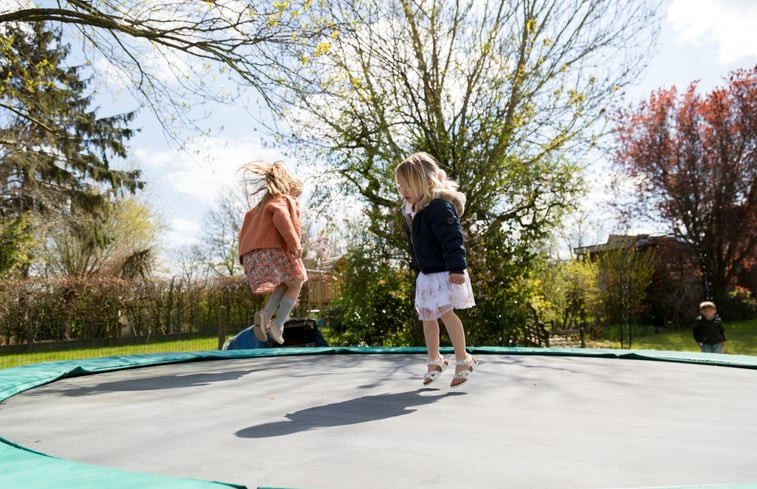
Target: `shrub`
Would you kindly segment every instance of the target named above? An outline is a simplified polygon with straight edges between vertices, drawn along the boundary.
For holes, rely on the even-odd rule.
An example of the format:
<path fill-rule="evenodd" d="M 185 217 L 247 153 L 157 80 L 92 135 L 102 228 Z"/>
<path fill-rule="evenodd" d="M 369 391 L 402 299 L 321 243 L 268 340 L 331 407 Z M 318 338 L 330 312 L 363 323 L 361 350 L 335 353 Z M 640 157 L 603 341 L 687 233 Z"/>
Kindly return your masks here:
<path fill-rule="evenodd" d="M 229 277 L 208 279 L 189 283 L 174 278 L 163 280 L 127 280 L 116 278 L 95 277 L 91 278 L 0 280 L 0 344 L 21 344 L 31 342 L 79 339 L 114 338 L 124 335 L 147 336 L 174 333 L 213 333 L 217 331 L 219 306 L 226 306 L 229 329 L 240 329 L 248 324 L 252 313 L 262 306 L 263 297 L 252 295 L 244 277 Z"/>
<path fill-rule="evenodd" d="M 417 345 L 423 344 L 422 330 L 414 308 L 414 273 L 406 268 L 394 268 L 385 265 L 388 261 L 374 250 L 366 246 L 358 246 L 349 251 L 337 272 L 341 285 L 342 293 L 326 308 L 324 315 L 330 330 L 330 343 L 344 345 L 393 346 Z"/>

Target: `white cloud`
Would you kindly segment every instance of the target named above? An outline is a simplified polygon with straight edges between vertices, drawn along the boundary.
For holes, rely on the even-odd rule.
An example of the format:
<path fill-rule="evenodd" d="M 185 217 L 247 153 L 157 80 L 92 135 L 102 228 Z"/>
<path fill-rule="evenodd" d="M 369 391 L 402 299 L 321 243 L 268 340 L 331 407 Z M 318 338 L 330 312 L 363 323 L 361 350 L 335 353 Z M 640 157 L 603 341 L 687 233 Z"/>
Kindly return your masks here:
<path fill-rule="evenodd" d="M 191 220 L 180 218 L 174 218 L 171 221 L 167 230 L 162 237 L 162 242 L 165 248 L 170 250 L 176 247 L 187 246 L 200 243 L 201 220 Z"/>
<path fill-rule="evenodd" d="M 671 0 L 668 10 L 668 17 L 679 42 L 701 45 L 712 43 L 718 47 L 719 64 L 728 65 L 746 60 L 753 61 L 757 59 L 757 3 L 752 0 Z"/>
<path fill-rule="evenodd" d="M 196 221 L 177 218 L 178 219 L 173 219 L 171 225 L 172 229 L 178 232 L 193 233 L 197 233 L 200 229 L 200 224 Z"/>
<path fill-rule="evenodd" d="M 161 248 L 170 255 L 171 250 L 199 243 L 202 233 L 203 219 L 217 202 L 222 191 L 240 185 L 241 174 L 237 171 L 243 164 L 252 160 L 273 161 L 283 159 L 279 151 L 263 147 L 259 142 L 248 140 L 229 140 L 218 137 L 202 139 L 190 144 L 185 151 L 163 147 L 141 146 L 134 150 L 135 165 L 143 170 L 150 202 L 154 209 L 167 222 L 167 228 L 161 237 Z M 167 256 L 162 259 L 168 263 Z"/>
<path fill-rule="evenodd" d="M 161 193 L 168 192 L 176 194 L 178 199 L 188 199 L 205 204 L 213 204 L 224 189 L 239 184 L 241 175 L 238 170 L 243 164 L 252 160 L 274 161 L 282 158 L 279 152 L 272 149 L 262 147 L 257 141 L 235 141 L 231 142 L 221 138 L 208 138 L 190 145 L 186 151 L 167 149 L 154 151 L 145 149 L 137 149 L 136 155 L 139 165 L 158 178 L 157 184 Z"/>

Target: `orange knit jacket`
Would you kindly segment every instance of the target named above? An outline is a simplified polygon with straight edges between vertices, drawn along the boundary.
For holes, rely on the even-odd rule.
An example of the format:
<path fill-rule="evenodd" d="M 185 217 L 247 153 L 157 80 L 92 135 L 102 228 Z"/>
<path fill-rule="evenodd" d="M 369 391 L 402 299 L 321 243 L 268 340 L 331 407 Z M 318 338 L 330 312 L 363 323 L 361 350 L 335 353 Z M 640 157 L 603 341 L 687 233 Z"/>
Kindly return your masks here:
<path fill-rule="evenodd" d="M 300 210 L 298 200 L 288 195 L 278 195 L 251 209 L 246 214 L 240 231 L 238 244 L 240 264 L 242 261 L 242 257 L 253 250 L 267 248 L 278 248 L 290 253 L 301 250 Z"/>

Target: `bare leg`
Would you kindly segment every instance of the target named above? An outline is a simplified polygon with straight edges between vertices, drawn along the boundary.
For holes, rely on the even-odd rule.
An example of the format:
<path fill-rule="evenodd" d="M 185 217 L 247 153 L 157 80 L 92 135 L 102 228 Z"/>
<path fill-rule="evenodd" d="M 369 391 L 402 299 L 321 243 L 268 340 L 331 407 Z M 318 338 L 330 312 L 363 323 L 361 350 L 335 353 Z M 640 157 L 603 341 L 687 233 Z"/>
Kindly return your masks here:
<path fill-rule="evenodd" d="M 455 354 L 456 361 L 462 361 L 467 358 L 465 334 L 462 322 L 453 309 L 441 316 L 442 321 L 444 324 L 454 348 Z M 459 372 L 469 367 L 461 365 L 456 366 L 455 373 Z"/>
<path fill-rule="evenodd" d="M 427 348 L 427 352 L 429 361 L 433 361 L 438 360 L 441 355 L 440 352 L 440 328 L 437 320 L 423 320 L 423 328 L 424 336 Z"/>
<path fill-rule="evenodd" d="M 440 371 L 441 367 L 430 363 L 437 361 L 441 358 L 440 347 L 440 328 L 437 320 L 423 320 L 423 328 L 424 336 L 427 348 L 428 364 L 427 372 Z M 432 379 L 424 377 L 424 386 L 430 383 Z"/>

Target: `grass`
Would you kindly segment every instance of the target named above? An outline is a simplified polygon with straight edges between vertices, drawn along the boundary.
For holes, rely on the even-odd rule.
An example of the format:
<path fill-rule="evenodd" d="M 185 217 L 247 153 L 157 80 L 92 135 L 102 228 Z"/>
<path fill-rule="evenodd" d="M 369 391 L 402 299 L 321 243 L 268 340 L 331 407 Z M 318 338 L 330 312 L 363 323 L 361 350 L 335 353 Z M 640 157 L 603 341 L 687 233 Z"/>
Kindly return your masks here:
<path fill-rule="evenodd" d="M 110 356 L 174 352 L 188 352 L 214 350 L 218 348 L 218 337 L 208 337 L 206 338 L 197 338 L 172 341 L 120 346 L 87 348 L 16 354 L 0 355 L 0 369 L 34 363 L 53 361 L 72 360 Z"/>
<path fill-rule="evenodd" d="M 699 347 L 694 341 L 691 328 L 678 331 L 645 335 L 633 336 L 631 340 L 631 349 L 647 349 L 669 351 L 700 351 Z M 750 355 L 757 355 L 757 319 L 729 322 L 724 322 L 724 326 L 727 340 L 724 352 L 731 354 Z M 617 340 L 610 339 L 601 341 L 589 342 L 590 347 L 618 348 L 620 344 Z M 612 339 L 612 334 L 607 336 Z"/>
<path fill-rule="evenodd" d="M 145 344 L 77 349 L 58 351 L 0 355 L 0 368 L 5 368 L 41 362 L 82 359 L 109 356 L 174 352 L 187 352 L 213 350 L 217 349 L 217 337 L 209 337 Z M 691 329 L 655 334 L 641 334 L 645 328 L 635 327 L 630 349 L 645 349 L 669 351 L 699 351 L 699 346 L 694 342 Z M 757 356 L 757 319 L 742 321 L 724 322 L 727 340 L 725 353 Z M 609 332 L 605 340 L 587 341 L 587 348 L 619 348 L 620 344 L 615 333 Z"/>

